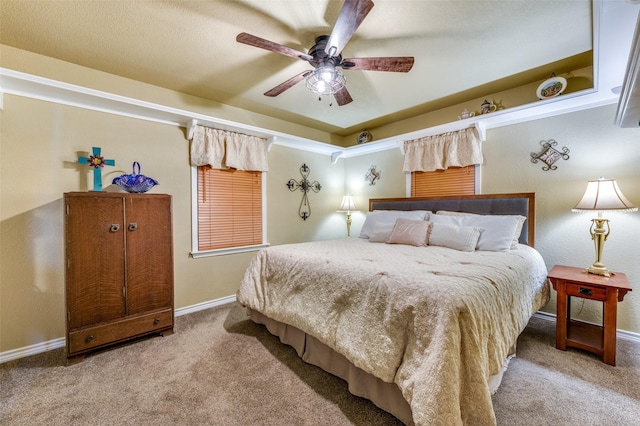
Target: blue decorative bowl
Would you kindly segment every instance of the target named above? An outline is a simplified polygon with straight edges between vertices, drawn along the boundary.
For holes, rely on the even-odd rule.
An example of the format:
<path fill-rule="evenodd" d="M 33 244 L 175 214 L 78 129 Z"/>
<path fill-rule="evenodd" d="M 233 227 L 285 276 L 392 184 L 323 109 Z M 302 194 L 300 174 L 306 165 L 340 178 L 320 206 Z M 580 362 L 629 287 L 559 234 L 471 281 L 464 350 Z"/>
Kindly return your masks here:
<path fill-rule="evenodd" d="M 112 183 L 117 185 L 124 190 L 130 193 L 143 193 L 149 191 L 154 186 L 159 183 L 154 179 L 140 174 L 140 166 L 138 162 L 134 162 L 133 167 L 132 174 L 125 174 L 113 179 Z"/>

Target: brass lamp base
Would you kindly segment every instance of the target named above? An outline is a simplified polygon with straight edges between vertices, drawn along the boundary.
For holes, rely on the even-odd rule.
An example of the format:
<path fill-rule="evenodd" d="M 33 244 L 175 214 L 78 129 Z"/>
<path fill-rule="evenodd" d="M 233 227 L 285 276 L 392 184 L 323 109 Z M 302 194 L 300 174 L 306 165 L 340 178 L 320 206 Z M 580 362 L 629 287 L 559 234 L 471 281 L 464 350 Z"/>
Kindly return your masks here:
<path fill-rule="evenodd" d="M 587 272 L 591 274 L 599 275 L 603 276 L 608 277 L 615 274 L 615 273 L 610 271 L 605 267 L 602 264 L 598 265 L 594 264 L 587 268 L 586 271 Z"/>
<path fill-rule="evenodd" d="M 588 273 L 609 277 L 614 274 L 608 270 L 601 261 L 603 246 L 610 232 L 609 221 L 601 217 L 601 213 L 599 211 L 599 217 L 592 219 L 592 225 L 590 229 L 590 233 L 595 245 L 596 255 L 596 260 L 587 270 Z"/>

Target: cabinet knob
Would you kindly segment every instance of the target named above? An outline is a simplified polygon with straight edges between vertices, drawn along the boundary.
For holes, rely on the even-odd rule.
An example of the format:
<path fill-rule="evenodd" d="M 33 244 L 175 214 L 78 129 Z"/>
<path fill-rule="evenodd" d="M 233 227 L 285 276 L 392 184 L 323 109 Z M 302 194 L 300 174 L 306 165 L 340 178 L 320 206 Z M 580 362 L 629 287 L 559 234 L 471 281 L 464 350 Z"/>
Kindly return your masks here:
<path fill-rule="evenodd" d="M 156 325 L 161 321 L 157 318 L 155 318 L 153 322 L 154 325 Z"/>
<path fill-rule="evenodd" d="M 136 230 L 138 226 L 137 223 L 129 223 L 128 228 L 129 231 L 134 231 Z"/>
<path fill-rule="evenodd" d="M 112 224 L 110 227 L 110 232 L 118 232 L 120 228 L 120 225 L 118 224 Z"/>
<path fill-rule="evenodd" d="M 90 335 L 86 337 L 85 342 L 86 343 L 90 343 L 94 338 L 94 336 L 92 335 Z"/>

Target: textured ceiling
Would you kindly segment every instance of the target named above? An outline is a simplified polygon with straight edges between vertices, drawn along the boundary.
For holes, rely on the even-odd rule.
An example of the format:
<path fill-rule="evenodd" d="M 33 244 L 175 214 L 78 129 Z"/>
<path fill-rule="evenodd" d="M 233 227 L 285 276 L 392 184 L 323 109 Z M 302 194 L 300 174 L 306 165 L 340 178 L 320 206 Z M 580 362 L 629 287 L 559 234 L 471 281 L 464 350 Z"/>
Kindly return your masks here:
<path fill-rule="evenodd" d="M 592 5 L 590 0 L 487 0 L 374 0 L 375 5 L 343 51 L 343 57 L 415 56 L 415 65 L 408 74 L 367 71 L 345 71 L 348 90 L 355 101 L 345 106 L 330 105 L 327 99 L 319 101 L 302 82 L 275 98 L 265 97 L 263 93 L 291 77 L 311 67 L 307 62 L 238 43 L 234 40 L 238 33 L 245 32 L 306 52 L 318 35 L 330 33 L 342 6 L 342 0 L 76 1 L 22 1 L 0 0 L 0 43 L 102 71 L 230 105 L 341 135 L 419 114 L 459 101 L 478 87 L 491 87 L 493 91 L 503 90 L 522 79 L 543 80 L 550 75 L 549 63 L 555 72 L 565 72 L 584 66 L 584 52 L 592 51 Z"/>

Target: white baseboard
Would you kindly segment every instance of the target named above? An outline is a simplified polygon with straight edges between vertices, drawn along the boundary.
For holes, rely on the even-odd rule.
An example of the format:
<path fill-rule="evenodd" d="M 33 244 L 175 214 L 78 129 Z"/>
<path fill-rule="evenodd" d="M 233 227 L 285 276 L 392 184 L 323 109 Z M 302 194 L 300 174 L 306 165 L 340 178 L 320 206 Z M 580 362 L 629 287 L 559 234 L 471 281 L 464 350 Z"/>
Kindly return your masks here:
<path fill-rule="evenodd" d="M 11 350 L 0 353 L 0 364 L 14 360 L 30 356 L 52 350 L 65 347 L 66 344 L 65 337 L 58 338 L 21 348 Z"/>
<path fill-rule="evenodd" d="M 622 339 L 632 341 L 640 344 L 640 334 L 638 333 L 618 329 L 616 334 L 618 339 Z M 545 312 L 539 311 L 532 315 L 537 318 L 549 321 L 556 322 L 556 316 L 557 315 Z M 599 325 L 598 323 L 593 325 Z"/>
<path fill-rule="evenodd" d="M 47 341 L 21 348 L 11 350 L 0 353 L 0 364 L 52 350 L 65 347 L 66 342 L 64 337 L 59 338 Z M 181 308 L 176 309 L 174 313 L 176 317 L 224 305 L 230 303 L 234 303 L 236 299 L 235 295 L 226 297 L 196 304 Z M 617 338 L 629 340 L 640 343 L 640 334 L 623 330 L 617 330 Z M 555 321 L 556 315 L 540 311 L 534 314 L 534 317 L 549 321 Z"/>
<path fill-rule="evenodd" d="M 234 303 L 236 301 L 236 297 L 237 296 L 233 295 L 222 298 L 200 303 L 193 305 L 181 308 L 175 309 L 175 317 L 188 314 L 211 308 L 223 305 L 230 303 Z"/>
<path fill-rule="evenodd" d="M 65 347 L 66 341 L 64 337 L 62 337 L 21 348 L 0 352 L 0 364 L 38 354 L 48 351 Z M 176 309 L 174 313 L 175 317 L 215 307 L 234 302 L 236 301 L 235 295 L 226 297 Z"/>

